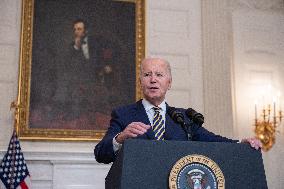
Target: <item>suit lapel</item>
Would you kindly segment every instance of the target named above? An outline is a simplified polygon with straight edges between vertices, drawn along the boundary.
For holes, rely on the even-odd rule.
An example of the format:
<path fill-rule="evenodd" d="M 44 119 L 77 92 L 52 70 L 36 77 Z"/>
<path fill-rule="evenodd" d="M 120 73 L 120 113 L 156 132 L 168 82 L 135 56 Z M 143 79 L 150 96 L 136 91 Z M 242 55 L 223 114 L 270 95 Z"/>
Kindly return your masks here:
<path fill-rule="evenodd" d="M 174 138 L 174 134 L 176 133 L 175 129 L 174 129 L 177 125 L 171 118 L 167 113 L 165 117 L 166 119 L 165 130 L 165 134 L 164 138 L 167 140 L 172 140 Z"/>
<path fill-rule="evenodd" d="M 186 135 L 184 131 L 181 126 L 181 125 L 178 124 L 166 113 L 165 119 L 166 117 L 165 134 L 165 140 L 181 140 L 186 139 Z M 167 103 L 167 107 L 168 109 L 168 105 Z"/>
<path fill-rule="evenodd" d="M 134 112 L 136 113 L 135 118 L 135 120 L 140 121 L 145 124 L 150 125 L 151 125 L 149 119 L 142 103 L 142 100 L 141 100 L 136 103 L 136 110 Z M 140 136 L 140 138 L 145 138 L 146 135 L 146 138 L 151 139 L 155 139 L 154 133 L 151 127 L 145 134 Z"/>

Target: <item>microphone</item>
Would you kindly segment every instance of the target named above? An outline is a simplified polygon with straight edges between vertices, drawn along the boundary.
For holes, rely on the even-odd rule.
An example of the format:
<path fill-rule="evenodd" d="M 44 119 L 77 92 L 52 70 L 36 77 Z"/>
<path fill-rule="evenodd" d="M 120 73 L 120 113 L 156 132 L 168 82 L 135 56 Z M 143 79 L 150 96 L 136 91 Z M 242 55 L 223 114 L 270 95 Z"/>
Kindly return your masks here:
<path fill-rule="evenodd" d="M 191 126 L 185 122 L 184 115 L 178 110 L 174 107 L 172 107 L 168 106 L 167 110 L 167 114 L 177 123 L 181 125 L 182 129 L 184 130 L 187 135 L 187 138 L 190 142 L 192 139 L 192 135 Z"/>
<path fill-rule="evenodd" d="M 167 112 L 174 121 L 179 124 L 183 125 L 185 124 L 184 119 L 184 117 L 182 113 L 175 108 L 173 107 L 168 107 L 167 110 Z"/>
<path fill-rule="evenodd" d="M 185 112 L 188 117 L 196 123 L 200 125 L 201 126 L 204 122 L 204 116 L 200 113 L 196 112 L 194 109 L 190 108 L 188 108 Z"/>

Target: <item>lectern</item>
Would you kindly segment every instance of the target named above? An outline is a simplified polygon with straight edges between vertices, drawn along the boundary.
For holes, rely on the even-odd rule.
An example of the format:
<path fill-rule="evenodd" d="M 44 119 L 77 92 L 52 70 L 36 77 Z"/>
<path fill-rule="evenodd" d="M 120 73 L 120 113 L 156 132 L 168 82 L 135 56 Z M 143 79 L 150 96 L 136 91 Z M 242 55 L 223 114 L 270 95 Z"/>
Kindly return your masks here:
<path fill-rule="evenodd" d="M 130 139 L 125 142 L 110 170 L 106 178 L 105 185 L 107 189 L 165 189 L 169 188 L 169 178 L 171 173 L 179 174 L 179 170 L 173 167 L 182 167 L 184 160 L 191 161 L 192 157 L 207 157 L 214 162 L 221 171 L 224 178 L 224 186 L 215 188 L 237 189 L 267 189 L 267 185 L 263 163 L 261 152 L 250 147 L 249 144 L 238 143 L 208 142 L 178 141 L 157 141 Z M 187 177 L 189 185 L 205 183 L 208 175 L 200 180 L 201 175 L 205 175 L 204 171 L 194 168 L 194 171 L 190 171 L 183 169 L 185 175 L 190 175 Z M 194 166 L 199 165 L 203 166 L 202 161 L 208 161 L 196 159 L 202 163 L 195 162 Z M 222 182 L 222 178 L 220 179 L 218 175 L 214 180 Z M 191 175 L 195 171 L 200 176 Z M 211 166 L 207 170 L 215 169 Z M 213 170 L 216 174 L 220 171 Z M 174 179 L 179 179 L 179 176 L 174 177 Z M 186 159 L 181 159 L 185 157 L 190 157 Z M 210 189 L 214 189 L 211 185 Z M 181 161 L 177 163 L 180 159 Z"/>

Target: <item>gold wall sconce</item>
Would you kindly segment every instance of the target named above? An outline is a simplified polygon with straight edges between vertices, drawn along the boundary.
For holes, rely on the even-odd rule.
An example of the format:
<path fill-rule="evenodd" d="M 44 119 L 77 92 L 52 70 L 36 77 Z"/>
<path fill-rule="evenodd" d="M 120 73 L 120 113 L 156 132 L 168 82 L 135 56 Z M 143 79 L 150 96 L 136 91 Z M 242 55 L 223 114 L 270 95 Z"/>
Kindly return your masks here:
<path fill-rule="evenodd" d="M 277 111 L 275 99 L 274 101 L 273 99 L 273 108 L 271 108 L 271 103 L 265 106 L 265 104 L 261 110 L 261 114 L 259 119 L 257 113 L 257 103 L 255 103 L 255 129 L 254 129 L 256 137 L 261 141 L 263 146 L 262 148 L 265 152 L 271 149 L 275 142 L 276 136 L 277 128 L 281 123 L 283 117 L 281 108 L 280 105 Z"/>

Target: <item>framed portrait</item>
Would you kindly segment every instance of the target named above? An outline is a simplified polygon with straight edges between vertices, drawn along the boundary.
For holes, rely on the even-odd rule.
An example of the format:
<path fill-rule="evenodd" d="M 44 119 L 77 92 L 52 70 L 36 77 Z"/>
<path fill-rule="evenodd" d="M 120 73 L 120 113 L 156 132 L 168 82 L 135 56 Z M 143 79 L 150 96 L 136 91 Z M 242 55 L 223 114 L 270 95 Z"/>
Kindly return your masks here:
<path fill-rule="evenodd" d="M 132 103 L 142 97 L 139 84 L 140 63 L 145 55 L 145 0 L 22 0 L 22 19 L 19 70 L 19 86 L 15 121 L 18 134 L 21 139 L 34 140 L 100 140 L 103 136 L 108 127 L 112 109 L 119 106 Z"/>

